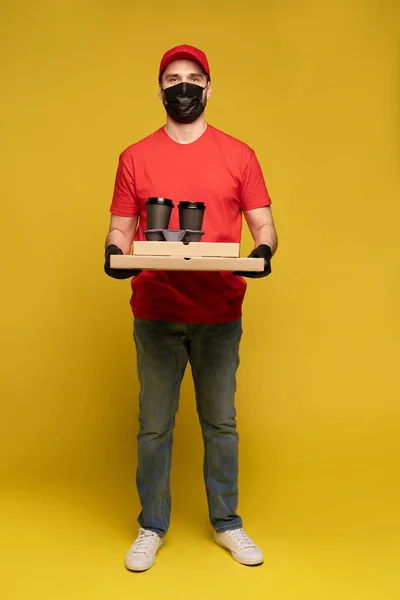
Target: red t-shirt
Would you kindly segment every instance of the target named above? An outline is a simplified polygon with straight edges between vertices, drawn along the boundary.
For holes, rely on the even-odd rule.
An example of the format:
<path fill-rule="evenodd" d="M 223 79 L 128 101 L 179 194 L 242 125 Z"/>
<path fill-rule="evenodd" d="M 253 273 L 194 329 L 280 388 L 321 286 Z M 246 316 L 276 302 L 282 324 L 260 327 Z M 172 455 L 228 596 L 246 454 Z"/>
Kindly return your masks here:
<path fill-rule="evenodd" d="M 271 204 L 259 163 L 253 150 L 244 143 L 209 125 L 201 137 L 191 144 L 179 144 L 170 138 L 163 127 L 149 136 L 125 149 L 120 156 L 110 212 L 120 216 L 140 215 L 138 228 L 134 240 L 145 240 L 146 220 L 146 202 L 149 197 L 164 197 L 173 200 L 174 205 L 169 228 L 179 229 L 178 205 L 181 200 L 204 202 L 206 207 L 202 228 L 205 233 L 201 240 L 205 242 L 241 242 L 242 212 Z M 132 294 L 130 302 L 134 316 L 144 319 L 182 322 L 194 324 L 228 322 L 241 318 L 246 283 L 244 279 L 229 272 L 144 271 L 131 280 Z"/>

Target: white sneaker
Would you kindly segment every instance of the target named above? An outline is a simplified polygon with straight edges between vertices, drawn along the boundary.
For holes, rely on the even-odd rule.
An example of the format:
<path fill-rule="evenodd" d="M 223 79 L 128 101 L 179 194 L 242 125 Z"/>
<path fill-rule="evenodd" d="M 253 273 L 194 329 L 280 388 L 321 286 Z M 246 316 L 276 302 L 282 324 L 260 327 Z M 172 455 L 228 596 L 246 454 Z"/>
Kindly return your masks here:
<path fill-rule="evenodd" d="M 140 527 L 138 536 L 126 555 L 125 562 L 126 568 L 132 571 L 144 571 L 150 569 L 154 564 L 156 560 L 156 554 L 163 543 L 162 538 L 152 531 L 141 528 Z"/>
<path fill-rule="evenodd" d="M 220 532 L 214 532 L 214 541 L 220 546 L 230 551 L 234 560 L 245 565 L 258 565 L 263 563 L 264 557 L 261 550 L 246 534 L 242 528 Z"/>

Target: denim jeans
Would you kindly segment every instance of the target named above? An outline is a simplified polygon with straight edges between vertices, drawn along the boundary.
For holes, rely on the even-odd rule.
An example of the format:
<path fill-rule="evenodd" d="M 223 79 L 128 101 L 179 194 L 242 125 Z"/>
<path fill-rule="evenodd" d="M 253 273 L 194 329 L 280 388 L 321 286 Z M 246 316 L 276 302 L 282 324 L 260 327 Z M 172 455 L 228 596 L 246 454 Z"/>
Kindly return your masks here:
<path fill-rule="evenodd" d="M 204 440 L 204 474 L 210 521 L 216 532 L 242 527 L 242 521 L 236 511 L 238 502 L 238 438 L 234 400 L 236 389 L 236 374 L 239 363 L 239 346 L 242 333 L 241 320 L 229 323 L 193 325 L 182 323 L 134 319 L 134 336 L 137 352 L 137 363 L 140 386 L 139 407 L 138 460 L 136 480 L 141 506 L 141 512 L 138 519 L 140 526 L 164 536 L 169 529 L 171 508 L 170 475 L 175 418 L 178 408 L 181 382 L 189 360 L 191 366 L 195 389 L 197 410 Z"/>

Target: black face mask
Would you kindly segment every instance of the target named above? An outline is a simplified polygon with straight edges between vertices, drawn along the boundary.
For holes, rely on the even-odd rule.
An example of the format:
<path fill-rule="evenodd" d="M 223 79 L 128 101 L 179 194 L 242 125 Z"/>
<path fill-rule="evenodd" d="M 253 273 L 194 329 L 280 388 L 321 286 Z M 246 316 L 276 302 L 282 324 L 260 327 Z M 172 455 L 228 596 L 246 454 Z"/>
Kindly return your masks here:
<path fill-rule="evenodd" d="M 194 84 L 184 82 L 167 88 L 163 92 L 163 103 L 167 113 L 176 123 L 188 124 L 194 122 L 203 112 L 205 107 L 202 101 L 203 92 L 205 88 Z"/>

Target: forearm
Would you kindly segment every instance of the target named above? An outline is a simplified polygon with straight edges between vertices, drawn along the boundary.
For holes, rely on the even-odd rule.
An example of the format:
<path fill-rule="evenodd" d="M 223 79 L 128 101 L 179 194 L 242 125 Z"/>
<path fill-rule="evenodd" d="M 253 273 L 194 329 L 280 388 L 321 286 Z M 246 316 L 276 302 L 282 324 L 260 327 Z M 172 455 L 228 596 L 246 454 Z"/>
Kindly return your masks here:
<path fill-rule="evenodd" d="M 268 245 L 271 249 L 273 256 L 277 249 L 278 244 L 278 240 L 276 231 L 274 225 L 265 225 L 255 232 L 253 236 L 256 247 L 262 244 Z"/>
<path fill-rule="evenodd" d="M 132 242 L 130 234 L 125 234 L 118 229 L 111 229 L 107 237 L 106 242 L 106 247 L 112 244 L 118 246 L 123 252 L 123 254 L 129 254 L 131 248 Z"/>
<path fill-rule="evenodd" d="M 129 254 L 137 227 L 138 221 L 138 216 L 128 217 L 123 217 L 115 215 L 112 215 L 108 235 L 106 241 L 106 247 L 113 244 L 122 250 L 123 254 Z"/>

